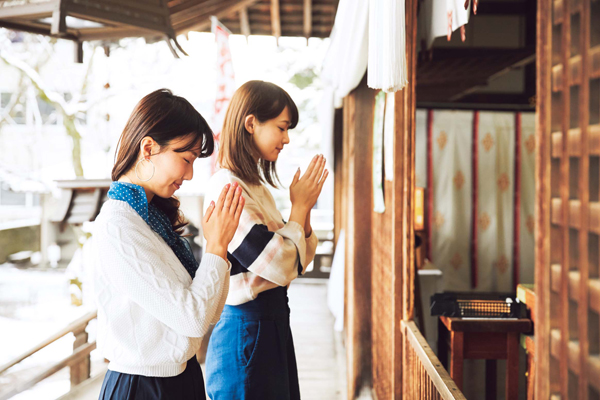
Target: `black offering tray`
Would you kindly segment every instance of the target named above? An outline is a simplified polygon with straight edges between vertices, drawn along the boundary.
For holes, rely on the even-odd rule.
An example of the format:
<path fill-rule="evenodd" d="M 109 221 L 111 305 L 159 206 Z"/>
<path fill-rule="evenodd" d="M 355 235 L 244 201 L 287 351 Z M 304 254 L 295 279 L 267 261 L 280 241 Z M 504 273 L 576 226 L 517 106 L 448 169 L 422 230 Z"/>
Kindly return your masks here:
<path fill-rule="evenodd" d="M 446 292 L 434 294 L 431 298 L 431 303 L 430 310 L 432 316 L 441 316 L 467 318 L 526 318 L 526 306 L 517 298 L 515 293 L 472 293 Z"/>

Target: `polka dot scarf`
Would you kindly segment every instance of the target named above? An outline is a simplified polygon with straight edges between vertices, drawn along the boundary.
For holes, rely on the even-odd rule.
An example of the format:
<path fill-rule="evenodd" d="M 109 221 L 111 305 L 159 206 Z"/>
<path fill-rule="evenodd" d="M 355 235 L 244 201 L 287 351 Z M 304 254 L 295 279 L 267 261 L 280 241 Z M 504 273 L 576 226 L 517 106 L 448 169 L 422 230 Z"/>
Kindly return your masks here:
<path fill-rule="evenodd" d="M 151 203 L 148 203 L 145 191 L 141 186 L 124 182 L 112 182 L 108 194 L 108 198 L 126 202 L 142 217 L 155 232 L 159 234 L 170 247 L 181 262 L 189 274 L 194 278 L 198 265 L 190 246 L 186 239 L 173 231 L 171 223 L 165 214 Z"/>

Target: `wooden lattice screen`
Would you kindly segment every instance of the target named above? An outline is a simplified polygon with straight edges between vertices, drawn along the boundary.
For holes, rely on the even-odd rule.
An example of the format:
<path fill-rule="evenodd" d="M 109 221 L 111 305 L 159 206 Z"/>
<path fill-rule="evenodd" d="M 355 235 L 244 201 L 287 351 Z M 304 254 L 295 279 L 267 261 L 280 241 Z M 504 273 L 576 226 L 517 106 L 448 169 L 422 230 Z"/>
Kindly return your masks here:
<path fill-rule="evenodd" d="M 536 398 L 585 399 L 600 399 L 600 278 L 599 274 L 600 208 L 600 0 L 538 0 L 538 86 L 538 124 L 536 270 L 536 289 L 540 319 L 536 321 L 536 352 L 538 377 Z"/>

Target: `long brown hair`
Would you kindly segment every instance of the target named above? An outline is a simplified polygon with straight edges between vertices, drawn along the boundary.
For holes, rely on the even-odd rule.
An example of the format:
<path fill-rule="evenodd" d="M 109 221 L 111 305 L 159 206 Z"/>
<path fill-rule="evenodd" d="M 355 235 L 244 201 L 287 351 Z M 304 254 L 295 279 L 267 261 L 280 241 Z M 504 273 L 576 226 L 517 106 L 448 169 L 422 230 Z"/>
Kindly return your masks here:
<path fill-rule="evenodd" d="M 278 180 L 275 163 L 260 158 L 259 154 L 252 141 L 252 135 L 245 129 L 245 120 L 248 115 L 253 115 L 259 122 L 263 123 L 280 115 L 287 105 L 290 115 L 290 125 L 288 129 L 292 129 L 296 127 L 299 117 L 298 108 L 288 93 L 278 86 L 272 83 L 254 80 L 245 83 L 234 93 L 225 115 L 223 128 L 220 138 L 218 161 L 221 166 L 230 170 L 246 183 L 257 185 L 266 182 L 275 188 Z"/>
<path fill-rule="evenodd" d="M 145 96 L 135 107 L 120 137 L 115 155 L 115 162 L 111 176 L 112 180 L 116 181 L 123 175 L 132 169 L 139 159 L 140 144 L 144 137 L 150 137 L 162 148 L 168 145 L 172 140 L 193 135 L 190 141 L 183 147 L 174 149 L 175 152 L 186 152 L 201 144 L 201 151 L 199 158 L 209 157 L 214 152 L 214 144 L 213 133 L 206 121 L 185 98 L 173 95 L 169 89 L 160 89 Z M 180 203 L 176 197 L 164 198 L 154 195 L 151 203 L 166 214 L 170 221 L 174 231 L 180 234 L 188 223 L 179 209 Z"/>

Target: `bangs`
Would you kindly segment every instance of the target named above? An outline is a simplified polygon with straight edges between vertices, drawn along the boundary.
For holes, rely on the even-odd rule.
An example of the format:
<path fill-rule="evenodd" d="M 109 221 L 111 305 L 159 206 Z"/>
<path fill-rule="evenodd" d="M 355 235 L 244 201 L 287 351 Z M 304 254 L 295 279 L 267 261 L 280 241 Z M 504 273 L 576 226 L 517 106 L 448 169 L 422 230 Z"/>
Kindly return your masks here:
<path fill-rule="evenodd" d="M 297 107 L 295 103 L 291 98 L 286 92 L 282 91 L 278 103 L 283 104 L 283 106 L 277 115 L 281 114 L 287 105 L 289 111 L 290 117 L 290 124 L 288 129 L 293 129 L 297 126 L 299 119 L 299 112 Z"/>
<path fill-rule="evenodd" d="M 177 148 L 174 148 L 173 151 L 180 153 L 191 151 L 195 149 L 200 149 L 199 153 L 198 158 L 206 158 L 212 155 L 214 148 L 214 140 L 207 140 L 208 137 L 213 138 L 213 133 L 209 128 L 209 132 L 200 132 L 196 131 L 189 134 L 188 136 L 189 138 L 185 144 Z"/>

